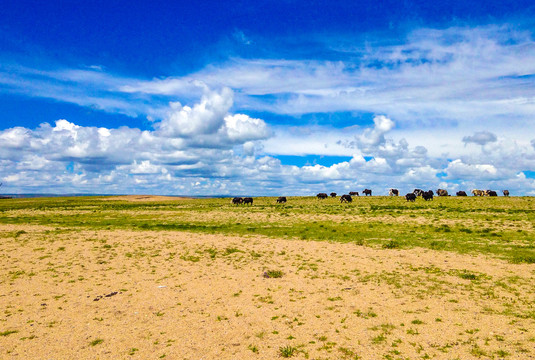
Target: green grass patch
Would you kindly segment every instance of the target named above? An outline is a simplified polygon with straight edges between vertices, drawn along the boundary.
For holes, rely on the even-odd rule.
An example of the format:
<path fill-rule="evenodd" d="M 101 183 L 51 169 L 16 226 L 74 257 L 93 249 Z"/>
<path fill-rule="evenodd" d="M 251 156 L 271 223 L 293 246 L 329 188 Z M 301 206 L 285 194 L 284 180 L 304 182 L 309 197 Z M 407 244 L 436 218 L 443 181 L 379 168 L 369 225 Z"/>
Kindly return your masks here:
<path fill-rule="evenodd" d="M 289 358 L 294 356 L 297 355 L 298 351 L 298 349 L 289 345 L 282 347 L 279 348 L 279 356 L 285 358 Z"/>
<path fill-rule="evenodd" d="M 95 346 L 104 342 L 104 340 L 102 339 L 96 339 L 92 341 L 88 344 L 91 346 Z"/>
<path fill-rule="evenodd" d="M 352 204 L 342 204 L 332 199 L 318 201 L 313 197 L 290 197 L 283 209 L 277 205 L 274 197 L 255 198 L 253 207 L 232 206 L 227 199 L 196 199 L 184 201 L 151 202 L 103 201 L 104 197 L 81 197 L 14 199 L 8 202 L 0 202 L 0 224 L 39 224 L 53 227 L 52 233 L 90 229 L 128 229 L 136 231 L 184 231 L 214 234 L 245 235 L 262 235 L 270 237 L 319 241 L 334 241 L 388 249 L 421 247 L 439 251 L 443 250 L 471 254 L 484 254 L 508 260 L 514 263 L 535 263 L 535 229 L 525 225 L 535 223 L 535 211 L 531 197 L 500 197 L 493 199 L 485 197 L 469 197 L 462 199 L 456 197 L 438 198 L 431 202 L 407 203 L 404 199 L 376 196 L 357 198 Z M 242 251 L 236 248 L 231 248 L 216 252 L 209 252 L 210 257 L 225 256 Z M 10 235 L 18 241 L 28 241 L 23 229 Z M 114 249 L 109 245 L 103 245 L 104 249 Z M 187 261 L 195 261 L 197 257 L 192 257 Z"/>
<path fill-rule="evenodd" d="M 284 273 L 280 270 L 268 270 L 264 272 L 263 276 L 266 278 L 279 278 L 283 277 Z"/>
<path fill-rule="evenodd" d="M 18 333 L 18 330 L 5 330 L 7 331 L 0 332 L 0 336 L 6 336 L 16 333 Z"/>

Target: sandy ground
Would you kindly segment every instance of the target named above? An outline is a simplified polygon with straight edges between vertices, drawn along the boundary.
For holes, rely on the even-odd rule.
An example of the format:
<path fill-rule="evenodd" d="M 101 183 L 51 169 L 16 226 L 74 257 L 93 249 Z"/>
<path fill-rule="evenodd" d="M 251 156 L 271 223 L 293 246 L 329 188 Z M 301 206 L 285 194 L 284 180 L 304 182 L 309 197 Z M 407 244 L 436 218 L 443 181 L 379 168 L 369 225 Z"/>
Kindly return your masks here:
<path fill-rule="evenodd" d="M 295 358 L 326 359 L 535 359 L 535 266 L 531 264 L 512 264 L 495 259 L 416 249 L 410 250 L 376 249 L 350 244 L 197 234 L 177 232 L 91 231 L 65 231 L 36 226 L 0 225 L 0 359 L 273 359 L 290 355 Z M 281 278 L 267 277 L 269 270 L 282 270 Z"/>
<path fill-rule="evenodd" d="M 120 196 L 111 196 L 102 198 L 103 201 L 128 201 L 139 202 L 144 201 L 142 202 L 151 201 L 175 201 L 186 200 L 190 200 L 193 198 L 183 197 L 170 196 L 148 195 L 124 195 Z"/>

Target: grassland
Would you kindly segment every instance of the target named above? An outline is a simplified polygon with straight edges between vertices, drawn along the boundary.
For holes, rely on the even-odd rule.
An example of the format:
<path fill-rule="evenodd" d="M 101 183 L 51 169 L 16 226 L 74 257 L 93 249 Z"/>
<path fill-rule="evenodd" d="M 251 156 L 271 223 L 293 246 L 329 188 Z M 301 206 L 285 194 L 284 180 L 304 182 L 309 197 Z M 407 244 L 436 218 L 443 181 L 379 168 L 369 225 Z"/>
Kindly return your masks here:
<path fill-rule="evenodd" d="M 70 198 L 14 199 L 0 201 L 0 359 L 100 358 L 241 359 L 305 358 L 314 359 L 535 359 L 535 199 L 527 197 L 495 198 L 437 198 L 431 202 L 407 203 L 403 198 L 381 197 L 356 198 L 352 204 L 340 204 L 336 199 L 318 200 L 308 197 L 288 197 L 288 204 L 275 204 L 275 198 L 255 198 L 254 206 L 231 206 L 229 199 L 145 199 L 130 201 L 125 198 L 90 197 Z"/>
<path fill-rule="evenodd" d="M 23 199 L 0 202 L 0 223 L 47 225 L 62 231 L 66 229 L 116 229 L 189 231 L 216 234 L 249 235 L 253 234 L 279 238 L 326 241 L 347 242 L 370 246 L 404 248 L 418 247 L 463 253 L 486 254 L 516 262 L 535 263 L 535 198 L 528 197 L 492 198 L 470 197 L 466 198 L 448 197 L 426 202 L 407 203 L 402 197 L 362 197 L 350 204 L 340 204 L 337 199 L 318 200 L 308 197 L 290 197 L 288 203 L 283 205 L 276 204 L 275 198 L 256 198 L 253 206 L 231 205 L 228 199 L 194 199 L 154 202 L 102 201 L 106 198 L 90 197 L 89 198 Z"/>

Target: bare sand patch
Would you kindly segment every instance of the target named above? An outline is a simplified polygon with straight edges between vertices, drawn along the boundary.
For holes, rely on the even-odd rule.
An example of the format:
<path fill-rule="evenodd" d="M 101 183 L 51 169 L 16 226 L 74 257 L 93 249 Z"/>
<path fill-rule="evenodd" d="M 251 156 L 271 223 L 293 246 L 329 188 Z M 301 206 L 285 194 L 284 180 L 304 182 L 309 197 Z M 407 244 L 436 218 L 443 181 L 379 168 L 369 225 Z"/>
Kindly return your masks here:
<path fill-rule="evenodd" d="M 293 352 L 295 358 L 326 359 L 372 359 L 397 358 L 471 359 L 488 358 L 527 359 L 535 357 L 535 266 L 531 264 L 513 264 L 490 258 L 419 249 L 403 250 L 382 250 L 348 244 L 277 239 L 255 236 L 244 237 L 171 232 L 141 232 L 120 230 L 54 231 L 44 227 L 0 224 L 0 358 L 42 359 L 149 358 L 190 359 L 273 359 L 281 356 L 281 351 Z M 269 270 L 281 270 L 282 278 L 266 277 Z"/>
<path fill-rule="evenodd" d="M 104 201 L 127 201 L 138 202 L 149 201 L 154 202 L 163 201 L 175 201 L 188 200 L 192 200 L 192 198 L 186 197 L 171 196 L 151 195 L 123 195 L 121 196 L 117 196 L 105 197 L 101 199 Z"/>

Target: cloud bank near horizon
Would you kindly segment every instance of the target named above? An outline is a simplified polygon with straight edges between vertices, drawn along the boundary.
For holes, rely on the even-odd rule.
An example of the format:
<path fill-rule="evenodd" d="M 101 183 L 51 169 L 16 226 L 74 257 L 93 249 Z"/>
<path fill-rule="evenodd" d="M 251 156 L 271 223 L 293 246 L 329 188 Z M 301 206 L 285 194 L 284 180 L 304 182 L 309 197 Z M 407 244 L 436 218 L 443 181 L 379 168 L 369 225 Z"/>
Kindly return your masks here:
<path fill-rule="evenodd" d="M 395 126 L 395 122 L 383 115 L 376 116 L 372 127 L 351 129 L 352 133 L 346 140 L 338 140 L 334 145 L 350 149 L 352 153 L 351 159 L 328 166 L 317 165 L 301 166 L 284 165 L 275 155 L 265 155 L 263 141 L 276 139 L 276 135 L 264 121 L 244 114 L 232 114 L 233 91 L 225 87 L 221 92 L 208 91 L 193 108 L 175 103 L 170 104 L 166 117 L 155 123 L 152 131 L 126 127 L 111 129 L 103 127 L 83 127 L 63 119 L 56 121 L 53 126 L 45 122 L 35 129 L 17 127 L 0 131 L 0 165 L 3 170 L 2 180 L 17 192 L 154 193 L 203 195 L 210 194 L 237 194 L 276 195 L 282 193 L 296 195 L 308 195 L 327 188 L 341 192 L 358 191 L 365 187 L 374 187 L 379 194 L 386 192 L 389 187 L 399 187 L 407 191 L 415 187 L 442 187 L 450 190 L 507 186 L 514 193 L 530 193 L 535 187 L 535 180 L 527 178 L 522 170 L 535 165 L 535 150 L 533 146 L 521 147 L 517 143 L 491 136 L 494 140 L 481 144 L 477 154 L 449 160 L 429 156 L 426 148 L 420 145 L 412 146 L 404 139 L 395 142 L 388 134 Z M 480 134 L 476 133 L 468 138 L 479 144 Z M 509 161 L 520 152 L 523 161 Z"/>

